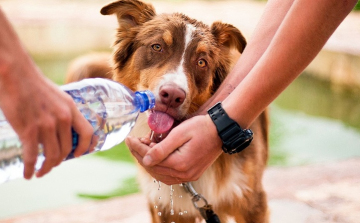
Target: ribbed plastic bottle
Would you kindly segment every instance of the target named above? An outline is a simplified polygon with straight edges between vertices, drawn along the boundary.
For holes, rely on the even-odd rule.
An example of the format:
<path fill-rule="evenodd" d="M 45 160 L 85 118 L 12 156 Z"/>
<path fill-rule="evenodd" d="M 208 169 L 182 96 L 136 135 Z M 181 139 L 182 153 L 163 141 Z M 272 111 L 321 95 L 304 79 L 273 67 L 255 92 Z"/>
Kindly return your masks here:
<path fill-rule="evenodd" d="M 140 112 L 143 112 L 155 106 L 155 98 L 152 92 L 148 91 L 149 90 L 133 92 L 122 84 L 106 79 L 95 78 L 93 79 L 87 79 L 61 86 L 61 89 L 71 95 L 77 106 L 83 115 L 91 124 L 94 130 L 93 137 L 96 137 L 98 141 L 94 152 L 107 150 L 120 143 L 125 139 L 133 127 Z M 21 143 L 17 135 L 5 118 L 0 109 L 0 184 L 10 180 L 22 177 L 24 166 L 22 156 L 22 148 Z M 39 145 L 39 154 L 35 168 L 39 169 L 45 158 L 42 153 L 41 145 Z M 73 149 L 77 146 L 78 140 L 78 136 L 73 130 Z M 73 151 L 72 151 L 65 160 L 73 158 Z"/>

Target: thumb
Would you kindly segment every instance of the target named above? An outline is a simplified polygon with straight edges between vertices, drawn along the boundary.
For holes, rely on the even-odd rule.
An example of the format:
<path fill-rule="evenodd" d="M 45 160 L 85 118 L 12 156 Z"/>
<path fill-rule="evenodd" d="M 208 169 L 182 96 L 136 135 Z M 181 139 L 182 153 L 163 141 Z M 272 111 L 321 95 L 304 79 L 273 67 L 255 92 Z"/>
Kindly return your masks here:
<path fill-rule="evenodd" d="M 175 127 L 164 140 L 157 144 L 152 147 L 146 154 L 143 159 L 143 164 L 146 166 L 153 166 L 158 164 L 163 161 L 172 153 L 188 141 L 190 139 L 187 139 L 185 132 L 182 132 L 182 129 L 180 124 L 179 126 Z"/>

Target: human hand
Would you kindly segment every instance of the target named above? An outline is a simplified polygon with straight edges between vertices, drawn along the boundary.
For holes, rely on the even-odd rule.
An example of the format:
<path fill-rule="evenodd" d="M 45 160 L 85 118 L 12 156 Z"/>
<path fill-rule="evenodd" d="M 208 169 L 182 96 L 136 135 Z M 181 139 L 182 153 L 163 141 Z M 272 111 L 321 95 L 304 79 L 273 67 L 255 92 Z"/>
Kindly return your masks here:
<path fill-rule="evenodd" d="M 168 185 L 197 180 L 203 173 L 217 158 L 222 152 L 221 148 L 222 143 L 219 137 L 215 126 L 208 115 L 199 115 L 185 121 L 178 126 L 174 128 L 164 140 L 157 144 L 151 143 L 145 138 L 139 139 L 130 136 L 126 140 L 127 145 L 140 164 L 156 179 Z"/>
<path fill-rule="evenodd" d="M 93 129 L 90 124 L 82 115 L 69 95 L 62 91 L 53 83 L 43 76 L 22 45 L 14 30 L 2 11 L 0 11 L 0 106 L 6 118 L 18 135 L 23 145 L 24 175 L 25 179 L 30 179 L 34 172 L 34 166 L 36 162 L 40 143 L 43 147 L 45 160 L 40 169 L 36 175 L 40 177 L 49 172 L 52 168 L 60 163 L 69 153 L 72 148 L 72 143 L 71 126 L 79 135 L 79 141 L 74 155 L 78 156 L 89 150 L 93 149 L 95 143 L 90 144 L 93 133 Z"/>
<path fill-rule="evenodd" d="M 29 66 L 28 70 L 22 71 L 24 76 L 16 75 L 10 75 L 4 80 L 0 81 L 0 94 L 1 92 L 0 103 L 1 107 L 5 116 L 18 135 L 23 145 L 24 175 L 25 179 L 30 179 L 34 173 L 34 167 L 37 159 L 39 144 L 43 146 L 45 159 L 41 168 L 37 171 L 36 176 L 40 177 L 46 174 L 55 166 L 59 165 L 64 158 L 71 152 L 72 143 L 71 126 L 79 135 L 79 142 L 74 155 L 79 156 L 84 153 L 89 149 L 92 150 L 94 145 L 90 146 L 93 130 L 90 124 L 82 115 L 69 95 L 62 91 L 54 84 Z M 26 72 L 31 72 L 37 75 L 26 76 Z"/>

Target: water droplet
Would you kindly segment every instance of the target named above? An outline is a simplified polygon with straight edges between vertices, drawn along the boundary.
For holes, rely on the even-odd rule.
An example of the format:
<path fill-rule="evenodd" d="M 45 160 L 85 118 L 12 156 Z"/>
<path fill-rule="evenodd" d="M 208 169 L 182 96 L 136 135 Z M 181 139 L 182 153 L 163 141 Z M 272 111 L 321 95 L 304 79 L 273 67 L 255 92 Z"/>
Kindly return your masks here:
<path fill-rule="evenodd" d="M 179 198 L 182 198 L 182 195 L 179 195 Z"/>
<path fill-rule="evenodd" d="M 161 196 L 159 196 L 159 200 L 161 200 Z"/>
<path fill-rule="evenodd" d="M 174 212 L 173 209 L 173 191 L 174 193 L 173 185 L 171 185 L 170 188 L 170 205 L 171 211 Z M 174 213 L 171 214 L 173 215 Z"/>
<path fill-rule="evenodd" d="M 157 209 L 159 207 L 156 205 L 154 205 L 154 208 Z"/>
<path fill-rule="evenodd" d="M 161 216 L 163 214 L 160 212 L 158 212 L 158 216 Z"/>
<path fill-rule="evenodd" d="M 183 212 L 179 212 L 179 215 L 183 215 Z"/>
<path fill-rule="evenodd" d="M 185 211 L 182 212 L 185 214 L 189 213 L 185 210 Z"/>
<path fill-rule="evenodd" d="M 158 190 L 161 190 L 161 183 L 162 182 L 158 181 Z"/>
<path fill-rule="evenodd" d="M 174 210 L 172 208 L 170 211 L 170 215 L 174 215 Z"/>

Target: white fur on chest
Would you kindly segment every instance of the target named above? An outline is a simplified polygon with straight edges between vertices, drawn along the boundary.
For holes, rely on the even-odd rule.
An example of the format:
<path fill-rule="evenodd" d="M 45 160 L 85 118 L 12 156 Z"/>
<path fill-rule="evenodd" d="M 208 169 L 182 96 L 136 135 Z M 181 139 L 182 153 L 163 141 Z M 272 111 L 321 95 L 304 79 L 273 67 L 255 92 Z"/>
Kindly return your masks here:
<path fill-rule="evenodd" d="M 192 183 L 197 193 L 203 195 L 206 200 L 215 208 L 221 203 L 225 203 L 227 202 L 231 203 L 235 200 L 242 199 L 244 191 L 249 190 L 249 188 L 246 183 L 246 176 L 234 165 L 234 170 L 227 174 L 231 175 L 226 182 L 222 182 L 222 188 L 218 187 L 218 183 L 214 173 L 213 166 L 212 166 L 203 174 L 199 180 Z M 160 207 L 170 209 L 170 186 L 163 184 L 161 184 L 160 190 L 158 182 L 142 169 L 139 175 L 139 181 L 142 190 L 149 200 L 150 204 L 152 204 L 156 207 Z M 183 186 L 179 185 L 173 185 L 173 193 L 172 197 L 175 214 L 183 213 L 194 216 L 199 216 L 199 211 L 196 210 L 191 200 L 191 195 L 185 191 Z M 201 206 L 204 204 L 201 200 L 197 205 Z"/>

